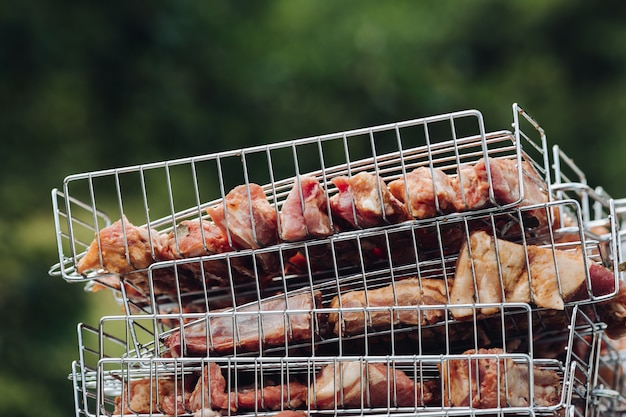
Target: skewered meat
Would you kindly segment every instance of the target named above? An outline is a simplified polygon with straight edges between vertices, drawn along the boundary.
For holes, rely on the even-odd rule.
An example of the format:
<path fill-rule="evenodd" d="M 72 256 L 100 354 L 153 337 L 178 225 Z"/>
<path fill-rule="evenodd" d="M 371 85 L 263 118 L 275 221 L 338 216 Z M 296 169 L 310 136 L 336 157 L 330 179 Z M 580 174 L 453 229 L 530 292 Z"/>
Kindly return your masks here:
<path fill-rule="evenodd" d="M 283 295 L 222 312 L 231 314 L 218 315 L 219 313 L 185 327 L 182 336 L 180 329 L 175 331 L 166 338 L 165 344 L 170 350 L 173 357 L 190 356 L 203 356 L 209 352 L 219 354 L 229 354 L 235 352 L 246 352 L 259 350 L 267 347 L 286 346 L 293 342 L 300 341 L 312 341 L 314 336 L 314 326 L 311 311 L 321 305 L 321 291 L 287 296 Z M 288 310 L 301 310 L 301 312 L 285 312 Z"/>
<path fill-rule="evenodd" d="M 444 406 L 470 407 L 479 409 L 511 407 L 526 407 L 535 404 L 539 406 L 552 406 L 558 404 L 560 397 L 560 378 L 555 371 L 535 368 L 532 364 L 524 363 L 515 363 L 511 357 L 502 357 L 503 350 L 498 348 L 490 349 L 481 348 L 477 351 L 473 349 L 465 352 L 467 359 L 456 359 L 444 360 L 440 367 L 440 372 L 443 383 L 443 398 Z M 534 398 L 530 397 L 529 374 L 529 367 L 533 367 L 534 391 Z M 474 357 L 475 354 L 487 356 Z"/>
<path fill-rule="evenodd" d="M 308 237 L 325 237 L 331 235 L 333 232 L 328 214 L 328 200 L 325 192 L 317 180 L 308 176 L 301 176 L 294 183 L 294 187 L 288 195 L 283 204 L 280 214 L 280 220 L 281 236 L 284 241 L 297 241 L 302 240 Z"/>
<path fill-rule="evenodd" d="M 198 382 L 189 400 L 189 409 L 193 412 L 204 409 L 237 411 L 242 410 L 278 410 L 284 408 L 296 408 L 306 403 L 308 387 L 298 382 L 292 381 L 286 384 L 263 384 L 261 388 L 254 387 L 231 392 L 226 392 L 226 381 L 218 364 L 211 362 L 203 371 L 203 376 Z"/>
<path fill-rule="evenodd" d="M 385 328 L 390 328 L 392 324 L 422 325 L 435 323 L 441 321 L 445 316 L 445 311 L 441 309 L 426 309 L 419 311 L 415 309 L 401 309 L 394 312 L 391 307 L 395 306 L 409 306 L 442 305 L 447 303 L 447 291 L 445 281 L 436 279 L 425 279 L 409 278 L 381 288 L 370 290 L 352 291 L 333 298 L 329 307 L 333 309 L 342 309 L 342 313 L 329 313 L 328 322 L 332 327 L 335 335 L 347 335 L 362 334 L 366 328 L 371 327 L 378 329 Z M 389 307 L 389 310 L 377 310 L 365 311 L 369 307 Z M 348 311 L 353 308 L 358 308 L 364 311 Z"/>
<path fill-rule="evenodd" d="M 441 170 L 436 168 L 419 167 L 400 178 L 389 183 L 389 188 L 391 192 L 397 199 L 406 204 L 409 214 L 417 219 L 421 219 L 433 217 L 440 213 L 448 213 L 455 210 L 456 191 L 454 188 L 452 179 Z"/>
<path fill-rule="evenodd" d="M 351 177 L 341 176 L 333 178 L 332 183 L 338 188 L 338 193 L 330 197 L 330 204 L 333 217 L 339 226 L 349 229 L 374 227 L 397 223 L 410 219 L 404 204 L 391 194 L 388 187 L 382 179 L 366 172 L 361 172 Z"/>
<path fill-rule="evenodd" d="M 278 243 L 277 216 L 275 208 L 270 205 L 261 186 L 252 183 L 247 185 L 241 185 L 234 188 L 226 195 L 222 203 L 212 207 L 208 207 L 206 211 L 225 236 L 229 236 L 235 249 L 257 249 Z M 278 261 L 276 255 L 272 253 L 264 253 L 257 256 L 264 271 L 270 273 L 276 272 L 278 268 Z"/>
<path fill-rule="evenodd" d="M 585 282 L 587 274 L 583 256 L 580 251 L 570 252 L 530 245 L 524 246 L 499 239 L 495 239 L 485 232 L 480 231 L 470 234 L 469 245 L 464 245 L 459 255 L 454 281 L 451 292 L 451 304 L 460 304 L 514 302 L 531 302 L 540 307 L 560 310 L 564 309 L 564 301 L 573 296 Z M 454 308 L 451 313 L 457 318 L 470 317 L 474 311 L 470 308 Z M 499 308 L 481 308 L 480 312 L 486 315 L 496 313 Z"/>
<path fill-rule="evenodd" d="M 319 372 L 310 388 L 309 397 L 309 408 L 326 409 L 356 407 L 354 408 L 377 407 L 411 407 L 435 404 L 439 398 L 437 381 L 427 380 L 422 384 L 414 381 L 407 376 L 405 372 L 382 363 L 365 363 L 358 361 L 344 361 L 340 363 L 327 365 Z"/>

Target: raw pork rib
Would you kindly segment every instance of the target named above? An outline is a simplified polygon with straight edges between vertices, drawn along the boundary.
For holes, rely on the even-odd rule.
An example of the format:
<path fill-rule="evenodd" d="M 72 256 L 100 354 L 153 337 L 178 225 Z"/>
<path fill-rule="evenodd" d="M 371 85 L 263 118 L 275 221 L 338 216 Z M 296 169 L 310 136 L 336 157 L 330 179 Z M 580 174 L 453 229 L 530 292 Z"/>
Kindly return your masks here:
<path fill-rule="evenodd" d="M 352 291 L 333 298 L 329 307 L 335 309 L 340 308 L 345 309 L 373 307 L 411 306 L 430 305 L 442 305 L 448 302 L 446 286 L 444 280 L 409 278 L 388 286 L 371 290 Z M 391 324 L 423 325 L 437 323 L 445 317 L 445 311 L 438 309 L 426 309 L 419 311 L 415 309 L 403 309 L 393 312 L 389 309 L 365 312 L 357 311 L 344 311 L 340 314 L 331 312 L 328 317 L 328 321 L 336 335 L 347 335 L 362 334 L 366 328 L 371 326 L 378 329 L 391 327 Z"/>
<path fill-rule="evenodd" d="M 364 228 L 382 226 L 389 223 L 393 224 L 411 219 L 404 204 L 392 195 L 383 180 L 367 172 L 361 172 L 351 177 L 342 176 L 336 177 L 331 180 L 339 192 L 330 198 L 331 211 L 340 226 L 344 224 L 349 228 Z"/>
<path fill-rule="evenodd" d="M 455 210 L 456 193 L 451 178 L 440 169 L 423 167 L 419 167 L 400 178 L 389 183 L 389 188 L 392 194 L 399 200 L 407 205 L 409 213 L 416 219 L 421 219 L 433 217 L 440 213 L 448 213 Z"/>
<path fill-rule="evenodd" d="M 435 404 L 438 400 L 438 383 L 434 381 L 427 381 L 423 384 L 417 383 L 410 379 L 403 371 L 390 367 L 383 363 L 364 363 L 360 361 L 344 361 L 340 363 L 326 365 L 320 372 L 310 387 L 309 398 L 309 407 L 319 409 L 381 407 L 410 407 Z"/>
<path fill-rule="evenodd" d="M 325 192 L 317 180 L 311 177 L 303 176 L 294 182 L 294 187 L 285 200 L 281 209 L 280 216 L 281 238 L 286 241 L 297 241 L 302 240 L 308 237 L 325 237 L 330 235 L 334 232 L 332 231 L 328 214 L 328 200 Z"/>
<path fill-rule="evenodd" d="M 472 349 L 463 353 L 467 355 L 479 354 L 492 356 L 461 359 L 444 360 L 439 368 L 443 382 L 443 402 L 445 406 L 468 407 L 483 409 L 509 407 L 526 407 L 534 405 L 543 406 L 552 406 L 559 403 L 561 386 L 558 374 L 554 371 L 537 368 L 528 363 L 515 363 L 512 358 L 496 356 L 503 354 L 503 350 L 498 348 L 488 349 L 481 348 L 477 352 Z M 531 404 L 528 369 L 533 366 L 534 387 L 534 397 Z"/>
<path fill-rule="evenodd" d="M 165 344 L 170 350 L 173 357 L 190 356 L 204 356 L 209 352 L 219 354 L 231 354 L 235 349 L 239 352 L 258 350 L 265 347 L 284 346 L 293 341 L 311 341 L 314 334 L 311 311 L 321 305 L 321 292 L 317 291 L 313 295 L 309 293 L 287 296 L 279 296 L 265 300 L 260 303 L 254 303 L 223 312 L 232 312 L 234 314 L 214 315 L 206 320 L 200 320 L 184 328 L 184 335 L 181 340 L 180 330 L 176 330 L 166 339 Z M 303 312 L 285 313 L 285 310 L 301 310 Z"/>
<path fill-rule="evenodd" d="M 485 232 L 479 231 L 471 234 L 469 239 L 470 243 L 462 248 L 458 258 L 454 281 L 451 292 L 451 304 L 460 304 L 514 302 L 532 302 L 539 307 L 561 310 L 564 308 L 564 300 L 570 299 L 586 281 L 587 273 L 581 251 L 569 252 L 530 245 L 525 246 L 494 238 Z M 452 313 L 455 318 L 471 317 L 473 310 L 469 308 L 453 308 Z M 480 313 L 487 315 L 497 313 L 499 308 L 481 308 Z"/>
<path fill-rule="evenodd" d="M 262 389 L 256 388 L 242 389 L 235 392 L 226 392 L 226 379 L 225 379 L 218 364 L 213 362 L 203 369 L 203 376 L 198 382 L 189 400 L 189 407 L 192 412 L 208 409 L 215 410 L 229 410 L 233 412 L 239 410 L 279 410 L 283 408 L 296 408 L 306 403 L 308 387 L 298 382 L 292 382 L 282 385 L 263 384 Z"/>

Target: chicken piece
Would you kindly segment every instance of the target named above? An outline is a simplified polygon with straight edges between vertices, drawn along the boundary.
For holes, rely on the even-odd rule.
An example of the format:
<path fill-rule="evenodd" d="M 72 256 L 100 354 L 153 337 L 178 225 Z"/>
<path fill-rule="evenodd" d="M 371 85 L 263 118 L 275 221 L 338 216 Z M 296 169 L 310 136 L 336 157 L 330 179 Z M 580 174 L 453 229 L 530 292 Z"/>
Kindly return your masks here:
<path fill-rule="evenodd" d="M 297 408 L 306 403 L 308 390 L 307 386 L 295 381 L 291 381 L 286 384 L 275 385 L 268 383 L 258 387 L 229 391 L 225 388 L 227 384 L 218 364 L 213 362 L 204 368 L 203 375 L 198 382 L 189 400 L 189 408 L 193 413 L 203 409 L 218 410 L 227 410 L 234 411 L 279 410 L 285 408 Z"/>
<path fill-rule="evenodd" d="M 560 400 L 560 393 L 561 387 L 559 374 L 552 370 L 541 369 L 527 363 L 515 363 L 511 357 L 502 357 L 503 350 L 498 348 L 488 349 L 481 348 L 477 351 L 473 349 L 464 352 L 468 359 L 456 359 L 444 360 L 440 366 L 440 372 L 443 383 L 443 400 L 444 406 L 467 407 L 482 409 L 511 407 L 546 406 L 556 406 Z M 530 398 L 529 371 L 532 367 L 534 382 L 534 398 Z M 476 354 L 485 356 L 475 357 Z"/>
<path fill-rule="evenodd" d="M 313 294 L 308 293 L 286 296 L 279 296 L 265 300 L 260 303 L 253 303 L 213 314 L 208 313 L 207 318 L 198 321 L 185 327 L 183 337 L 179 329 L 170 334 L 164 342 L 174 357 L 189 356 L 205 356 L 208 352 L 218 354 L 229 354 L 234 351 L 241 352 L 256 351 L 266 347 L 285 346 L 296 341 L 312 341 L 314 336 L 313 318 L 309 312 L 321 305 L 321 292 L 317 291 Z M 302 310 L 302 312 L 286 313 L 286 310 Z M 230 311 L 234 314 L 222 314 Z"/>
<path fill-rule="evenodd" d="M 494 238 L 485 232 L 480 231 L 470 234 L 469 245 L 464 245 L 459 255 L 450 299 L 452 304 L 497 303 L 506 302 L 532 302 L 539 307 L 563 310 L 565 300 L 571 299 L 586 282 L 587 272 L 583 255 L 580 251 L 568 252 L 550 248 L 543 248 L 531 245 L 526 246 Z M 471 317 L 473 313 L 472 308 L 452 308 L 452 314 L 456 319 Z M 478 309 L 480 313 L 486 315 L 498 313 L 499 307 L 486 307 Z"/>
<path fill-rule="evenodd" d="M 330 198 L 331 213 L 339 226 L 346 229 L 363 228 L 382 226 L 386 224 L 394 224 L 411 219 L 404 204 L 391 194 L 388 187 L 383 180 L 367 172 L 361 172 L 351 177 L 341 176 L 333 178 L 331 181 L 337 188 L 339 192 Z"/>
<path fill-rule="evenodd" d="M 279 242 L 277 226 L 277 214 L 275 208 L 270 205 L 261 185 L 251 184 L 237 186 L 226 195 L 222 203 L 212 207 L 208 207 L 206 211 L 225 236 L 229 236 L 235 249 L 257 249 L 273 245 Z M 264 271 L 268 273 L 274 273 L 279 270 L 279 264 L 276 254 L 270 253 L 257 254 L 257 256 Z"/>
<path fill-rule="evenodd" d="M 441 213 L 448 213 L 454 211 L 455 208 L 456 194 L 451 177 L 447 175 L 440 169 L 424 167 L 419 167 L 400 178 L 389 183 L 389 190 L 397 199 L 406 204 L 409 214 L 417 219 L 421 219 L 433 217 Z"/>
<path fill-rule="evenodd" d="M 382 407 L 411 407 L 427 405 L 431 405 L 437 402 L 439 398 L 437 394 L 438 383 L 434 381 L 426 381 L 422 384 L 414 382 L 401 370 L 392 368 L 383 363 L 364 363 L 356 360 L 326 365 L 318 374 L 310 387 L 309 398 L 309 407 L 318 409 Z"/>
<path fill-rule="evenodd" d="M 431 324 L 441 321 L 445 316 L 445 311 L 441 309 L 425 309 L 421 311 L 417 309 L 383 310 L 367 311 L 368 307 L 420 306 L 427 305 L 442 305 L 447 303 L 447 296 L 446 283 L 442 280 L 409 278 L 385 287 L 369 290 L 352 291 L 333 298 L 329 307 L 333 309 L 343 309 L 362 308 L 364 311 L 344 311 L 340 314 L 331 312 L 328 317 L 328 322 L 332 327 L 335 335 L 347 335 L 362 334 L 366 328 L 371 327 L 378 329 L 385 329 L 390 328 L 392 324 L 420 325 Z"/>
<path fill-rule="evenodd" d="M 301 176 L 294 183 L 294 187 L 285 200 L 281 209 L 280 216 L 281 237 L 285 241 L 299 241 L 309 237 L 325 237 L 331 235 L 333 232 L 328 214 L 328 200 L 325 192 L 317 180 L 308 176 Z"/>

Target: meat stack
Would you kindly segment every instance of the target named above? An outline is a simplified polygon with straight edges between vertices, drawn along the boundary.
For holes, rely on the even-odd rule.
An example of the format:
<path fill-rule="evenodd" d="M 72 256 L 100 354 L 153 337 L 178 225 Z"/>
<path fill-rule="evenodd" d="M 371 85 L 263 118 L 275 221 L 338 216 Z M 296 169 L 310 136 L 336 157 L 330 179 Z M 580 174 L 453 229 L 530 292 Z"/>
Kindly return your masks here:
<path fill-rule="evenodd" d="M 298 415 L 430 415 L 505 414 L 587 415 L 609 413 L 597 398 L 621 391 L 621 361 L 608 358 L 626 333 L 626 286 L 621 279 L 621 203 L 588 186 L 583 174 L 557 146 L 550 153 L 542 128 L 515 104 L 513 130 L 486 133 L 481 112 L 471 110 L 221 153 L 77 175 L 66 178 L 63 190 L 52 190 L 60 261 L 50 272 L 72 282 L 87 282 L 87 289 L 113 291 L 121 310 L 101 319 L 97 327 L 79 324 L 79 357 L 72 370 L 77 415 Z"/>

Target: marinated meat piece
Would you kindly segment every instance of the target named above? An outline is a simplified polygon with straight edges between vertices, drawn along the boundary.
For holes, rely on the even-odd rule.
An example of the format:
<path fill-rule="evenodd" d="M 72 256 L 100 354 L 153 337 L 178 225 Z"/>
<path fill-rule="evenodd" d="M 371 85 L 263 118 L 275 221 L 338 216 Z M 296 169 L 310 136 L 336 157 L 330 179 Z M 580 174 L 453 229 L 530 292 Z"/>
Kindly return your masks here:
<path fill-rule="evenodd" d="M 77 272 L 81 274 L 91 270 L 98 270 L 102 269 L 109 273 L 122 275 L 148 268 L 156 259 L 157 255 L 162 249 L 163 243 L 161 237 L 156 230 L 150 230 L 146 227 L 138 227 L 132 224 L 124 215 L 122 218 L 111 225 L 99 231 L 83 257 L 79 261 L 76 268 Z"/>
<path fill-rule="evenodd" d="M 487 165 L 484 158 L 480 159 L 475 165 L 464 165 L 460 168 L 457 176 L 454 180 L 454 184 L 457 191 L 456 206 L 456 211 L 464 211 L 478 209 L 494 204 L 505 205 L 520 202 L 519 206 L 525 206 L 549 202 L 545 184 L 532 165 L 526 161 L 522 161 L 522 183 L 520 188 L 519 173 L 517 159 L 500 159 L 488 157 L 489 172 L 491 176 L 491 184 L 487 171 Z M 548 224 L 545 210 L 537 209 L 528 214 L 537 218 L 539 224 L 544 225 Z M 490 189 L 493 193 L 493 201 L 491 200 Z"/>
<path fill-rule="evenodd" d="M 585 283 L 587 274 L 584 258 L 580 251 L 570 252 L 530 245 L 524 246 L 499 239 L 495 239 L 485 232 L 479 231 L 471 234 L 469 239 L 470 243 L 462 248 L 458 258 L 454 281 L 451 292 L 451 304 L 462 304 L 514 302 L 532 302 L 539 307 L 562 310 L 565 300 L 570 300 Z M 470 317 L 473 313 L 472 308 L 453 308 L 452 313 L 455 318 Z M 480 308 L 479 312 L 486 315 L 497 313 L 499 308 Z"/>
<path fill-rule="evenodd" d="M 436 168 L 420 167 L 400 178 L 389 183 L 389 188 L 391 192 L 397 199 L 406 204 L 410 215 L 417 219 L 421 219 L 433 217 L 441 213 L 448 213 L 454 211 L 456 198 L 456 191 L 453 185 L 452 179 L 441 170 Z"/>
<path fill-rule="evenodd" d="M 546 369 L 542 369 L 533 365 L 533 389 L 534 395 L 531 402 L 530 393 L 529 365 L 515 362 L 508 370 L 506 375 L 508 394 L 508 404 L 512 407 L 530 407 L 535 406 L 544 407 L 548 407 L 556 405 L 560 402 L 561 388 L 560 377 L 554 370 Z"/>
<path fill-rule="evenodd" d="M 513 360 L 509 358 L 499 358 L 495 357 L 448 360 L 443 361 L 440 371 L 443 382 L 443 396 L 444 406 L 468 406 L 481 409 L 501 407 L 505 407 L 507 403 L 506 390 L 506 371 L 513 366 Z M 470 355 L 477 353 L 482 354 L 502 354 L 502 349 L 480 349 L 476 353 L 473 349 L 463 353 Z"/>
<path fill-rule="evenodd" d="M 367 172 L 361 172 L 351 177 L 341 176 L 333 178 L 332 183 L 338 188 L 338 193 L 330 197 L 330 204 L 333 217 L 340 226 L 347 229 L 374 227 L 398 223 L 410 219 L 405 206 L 391 193 L 383 180 Z"/>
<path fill-rule="evenodd" d="M 165 244 L 160 256 L 162 260 L 173 260 L 205 256 L 233 251 L 220 229 L 212 222 L 199 219 L 184 221 L 176 226 L 175 230 L 169 233 L 165 239 Z M 228 266 L 225 260 L 213 260 L 194 263 L 181 263 L 180 268 L 187 271 L 193 276 L 200 278 L 204 270 L 205 279 L 208 283 L 225 284 L 229 282 L 229 273 Z"/>
<path fill-rule="evenodd" d="M 130 291 L 136 294 L 137 290 L 145 295 L 150 294 L 150 277 L 147 268 L 158 260 L 158 256 L 163 250 L 164 244 L 162 236 L 155 230 L 144 226 L 138 227 L 133 224 L 123 215 L 122 218 L 109 226 L 100 230 L 84 255 L 77 264 L 76 271 L 81 274 L 91 271 L 102 271 L 119 276 L 136 288 Z M 154 269 L 152 283 L 155 294 L 176 294 L 176 278 L 170 269 Z M 118 278 L 103 278 L 103 284 L 113 287 L 121 286 Z M 179 284 L 184 288 L 188 286 L 195 287 L 194 282 L 181 275 Z"/>
<path fill-rule="evenodd" d="M 146 379 L 132 380 L 124 384 L 122 394 L 115 399 L 115 406 L 114 415 L 160 413 L 160 408 L 166 398 L 174 395 L 176 388 L 174 380 L 166 378 L 144 378 Z"/>
<path fill-rule="evenodd" d="M 422 384 L 414 382 L 403 371 L 390 367 L 383 363 L 364 363 L 360 361 L 344 361 L 340 363 L 327 365 L 319 372 L 311 386 L 309 394 L 309 407 L 319 409 L 381 407 L 411 407 L 435 404 L 438 400 L 438 383 L 434 381 L 426 381 Z"/>
<path fill-rule="evenodd" d="M 263 384 L 261 388 L 256 387 L 239 390 L 235 392 L 227 392 L 225 379 L 218 364 L 210 363 L 203 371 L 203 376 L 198 382 L 189 400 L 189 408 L 193 412 L 205 409 L 238 411 L 249 410 L 279 410 L 285 408 L 296 408 L 305 404 L 307 399 L 308 387 L 298 382 L 290 382 L 283 385 Z"/>
<path fill-rule="evenodd" d="M 456 359 L 444 360 L 440 367 L 440 372 L 443 383 L 443 398 L 444 406 L 467 407 L 482 409 L 507 407 L 552 406 L 557 405 L 560 400 L 561 385 L 559 376 L 555 371 L 537 368 L 531 364 L 525 363 L 515 363 L 511 357 L 497 356 L 504 354 L 503 350 L 498 348 L 488 349 L 481 348 L 476 351 L 472 349 L 465 352 L 467 359 Z M 530 392 L 528 370 L 533 367 L 534 389 L 534 398 L 530 398 Z M 470 355 L 490 355 L 482 358 Z"/>
<path fill-rule="evenodd" d="M 190 356 L 203 356 L 208 353 L 223 354 L 230 354 L 235 351 L 240 352 L 257 351 L 267 347 L 286 346 L 292 342 L 303 341 L 312 341 L 314 336 L 313 318 L 311 314 L 312 310 L 319 307 L 321 303 L 321 292 L 317 291 L 313 295 L 308 293 L 286 296 L 279 296 L 233 309 L 223 311 L 213 315 L 209 313 L 207 319 L 200 320 L 184 328 L 184 334 L 181 339 L 180 329 L 175 331 L 166 338 L 165 344 L 170 350 L 173 357 Z M 302 312 L 286 313 L 286 310 L 302 310 Z M 220 314 L 232 311 L 232 314 Z"/>
<path fill-rule="evenodd" d="M 284 410 L 279 412 L 273 417 L 305 417 L 308 415 L 305 411 L 295 410 Z"/>
<path fill-rule="evenodd" d="M 451 304 L 459 304 L 514 302 L 530 302 L 530 287 L 524 246 L 494 238 L 483 231 L 471 233 L 469 247 L 466 243 L 461 250 L 457 262 L 454 280 L 450 294 Z M 451 310 L 454 318 L 471 317 L 473 313 L 473 308 L 455 308 Z M 496 307 L 487 307 L 477 310 L 486 316 L 501 311 Z"/>
<path fill-rule="evenodd" d="M 537 306 L 561 310 L 564 308 L 564 302 L 571 299 L 581 286 L 586 286 L 587 270 L 585 266 L 584 256 L 580 250 L 573 252 L 568 252 L 529 245 L 527 251 L 529 260 L 532 294 L 532 300 Z"/>
<path fill-rule="evenodd" d="M 333 232 L 328 214 L 328 200 L 325 192 L 317 180 L 308 176 L 301 176 L 294 183 L 294 187 L 285 200 L 281 209 L 280 218 L 281 238 L 286 241 L 297 241 L 302 240 L 308 237 L 325 237 L 331 235 Z"/>
<path fill-rule="evenodd" d="M 447 294 L 446 283 L 442 280 L 409 278 L 385 287 L 370 290 L 352 291 L 333 298 L 329 307 L 333 309 L 348 309 L 339 313 L 329 313 L 328 322 L 336 335 L 347 335 L 362 334 L 366 328 L 371 327 L 378 329 L 390 328 L 392 324 L 421 325 L 439 322 L 445 317 L 445 311 L 441 309 L 426 309 L 419 311 L 418 309 L 382 310 L 367 311 L 368 307 L 420 306 L 427 305 L 442 305 L 447 303 Z M 348 311 L 354 308 L 362 308 L 364 311 Z"/>
<path fill-rule="evenodd" d="M 275 208 L 270 205 L 261 185 L 251 184 L 237 186 L 226 195 L 222 203 L 212 207 L 208 207 L 206 211 L 225 236 L 229 236 L 235 249 L 257 249 L 278 243 L 277 216 Z M 270 273 L 278 271 L 279 263 L 275 254 L 265 253 L 257 256 L 264 271 Z"/>
<path fill-rule="evenodd" d="M 600 318 L 607 326 L 605 334 L 612 339 L 619 339 L 626 336 L 626 284 L 620 280 L 617 295 L 609 300 L 598 303 L 596 306 Z M 592 285 L 595 295 L 609 294 L 613 291 L 608 289 L 610 284 L 614 289 L 614 282 L 610 282 L 615 278 L 612 272 L 592 264 L 590 270 L 592 277 L 602 276 L 605 278 L 603 282 L 603 290 L 600 290 L 600 286 L 595 286 L 596 279 L 592 280 Z"/>

